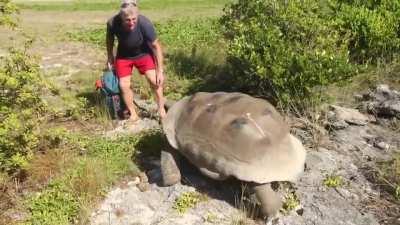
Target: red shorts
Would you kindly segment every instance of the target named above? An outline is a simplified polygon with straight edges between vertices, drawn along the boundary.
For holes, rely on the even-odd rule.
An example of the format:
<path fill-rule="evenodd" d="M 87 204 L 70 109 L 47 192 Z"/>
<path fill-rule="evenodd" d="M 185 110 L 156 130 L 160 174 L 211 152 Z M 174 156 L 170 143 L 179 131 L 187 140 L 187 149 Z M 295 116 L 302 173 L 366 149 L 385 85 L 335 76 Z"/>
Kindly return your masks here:
<path fill-rule="evenodd" d="M 137 68 L 139 72 L 143 75 L 146 71 L 155 69 L 155 63 L 154 59 L 151 55 L 147 54 L 138 58 L 132 59 L 119 59 L 117 58 L 114 65 L 116 72 L 116 76 L 121 77 L 130 76 L 132 73 L 133 67 Z"/>

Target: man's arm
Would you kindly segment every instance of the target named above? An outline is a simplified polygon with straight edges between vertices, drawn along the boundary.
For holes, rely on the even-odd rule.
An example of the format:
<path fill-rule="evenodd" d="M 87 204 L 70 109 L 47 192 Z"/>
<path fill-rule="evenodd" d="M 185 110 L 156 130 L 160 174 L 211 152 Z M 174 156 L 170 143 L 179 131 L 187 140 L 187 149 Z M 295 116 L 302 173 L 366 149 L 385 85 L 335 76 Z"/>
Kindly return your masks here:
<path fill-rule="evenodd" d="M 106 45 L 108 61 L 106 61 L 112 65 L 114 64 L 114 55 L 113 51 L 114 43 L 114 36 L 107 28 L 106 39 Z"/>
<path fill-rule="evenodd" d="M 162 48 L 160 43 L 158 39 L 157 39 L 151 43 L 151 47 L 153 48 L 154 55 L 155 53 L 157 67 L 156 70 L 156 75 L 157 83 L 158 85 L 162 85 L 164 80 L 164 68 L 163 59 L 164 61 L 163 55 Z"/>

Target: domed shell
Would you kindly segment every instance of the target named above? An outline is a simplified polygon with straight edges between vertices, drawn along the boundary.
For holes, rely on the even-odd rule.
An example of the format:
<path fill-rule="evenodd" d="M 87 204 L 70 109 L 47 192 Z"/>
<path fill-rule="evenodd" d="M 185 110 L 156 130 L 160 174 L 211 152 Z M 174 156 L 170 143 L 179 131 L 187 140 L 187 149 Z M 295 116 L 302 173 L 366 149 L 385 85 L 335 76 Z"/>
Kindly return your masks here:
<path fill-rule="evenodd" d="M 199 92 L 192 96 L 185 97 L 171 107 L 163 121 L 163 128 L 169 143 L 199 168 L 225 176 L 233 176 L 241 180 L 262 183 L 274 181 L 292 181 L 304 170 L 305 151 L 300 141 L 289 134 L 289 128 L 272 105 L 265 100 L 240 93 L 227 93 L 223 92 L 211 93 Z"/>

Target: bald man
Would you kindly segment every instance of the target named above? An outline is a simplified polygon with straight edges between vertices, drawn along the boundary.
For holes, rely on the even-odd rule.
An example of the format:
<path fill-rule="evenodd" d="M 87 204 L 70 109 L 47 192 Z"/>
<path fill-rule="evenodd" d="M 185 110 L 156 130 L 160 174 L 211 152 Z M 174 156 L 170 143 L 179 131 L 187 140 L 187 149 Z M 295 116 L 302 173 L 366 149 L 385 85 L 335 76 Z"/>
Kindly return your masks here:
<path fill-rule="evenodd" d="M 119 81 L 123 99 L 130 113 L 129 121 L 133 122 L 137 121 L 139 117 L 135 110 L 133 102 L 133 93 L 130 86 L 132 71 L 135 67 L 140 74 L 144 75 L 155 93 L 159 116 L 164 119 L 166 113 L 164 106 L 163 87 L 164 79 L 164 70 L 162 49 L 158 39 L 153 25 L 148 18 L 139 14 L 139 10 L 135 3 L 130 4 L 122 4 L 119 13 L 108 20 L 107 25 L 106 43 L 108 59 L 108 63 L 114 66 Z M 113 50 L 115 36 L 118 40 L 118 45 L 115 57 Z"/>

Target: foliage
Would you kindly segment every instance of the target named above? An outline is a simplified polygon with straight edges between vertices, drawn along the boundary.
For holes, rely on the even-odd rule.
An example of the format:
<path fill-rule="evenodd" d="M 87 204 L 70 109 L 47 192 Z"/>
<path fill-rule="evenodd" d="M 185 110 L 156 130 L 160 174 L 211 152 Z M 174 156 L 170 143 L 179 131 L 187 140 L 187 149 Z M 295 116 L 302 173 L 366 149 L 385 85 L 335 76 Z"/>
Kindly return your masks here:
<path fill-rule="evenodd" d="M 137 142 L 137 137 L 122 137 L 114 139 L 94 136 L 89 136 L 78 133 L 73 134 L 62 130 L 57 130 L 56 135 L 52 136 L 52 143 L 60 147 L 64 145 L 72 151 L 80 153 L 75 158 L 71 166 L 63 172 L 63 174 L 52 180 L 48 186 L 43 190 L 29 199 L 26 204 L 31 214 L 30 218 L 26 222 L 27 225 L 41 224 L 68 224 L 79 220 L 79 212 L 104 193 L 105 188 L 115 181 L 118 178 L 130 172 L 136 172 L 136 167 L 132 164 L 131 157 L 134 151 L 133 145 Z"/>
<path fill-rule="evenodd" d="M 0 170 L 13 171 L 25 165 L 38 143 L 38 135 L 36 128 L 38 127 L 42 114 L 45 110 L 46 106 L 38 95 L 44 87 L 41 77 L 38 71 L 38 64 L 24 51 L 12 49 L 9 56 L 3 59 L 0 69 Z"/>
<path fill-rule="evenodd" d="M 395 154 L 392 160 L 387 161 L 379 163 L 378 164 L 378 172 L 377 181 L 381 184 L 382 188 L 392 195 L 396 200 L 400 201 L 400 154 Z"/>
<path fill-rule="evenodd" d="M 351 0 L 353 1 L 336 0 L 332 6 L 336 16 L 337 26 L 341 31 L 350 33 L 350 39 L 348 48 L 350 52 L 351 59 L 358 63 L 376 63 L 380 61 L 391 61 L 397 54 L 400 49 L 400 0 L 387 0 L 375 1 L 371 0 L 367 1 Z"/>
<path fill-rule="evenodd" d="M 139 135 L 138 140 L 134 145 L 135 150 L 136 148 L 135 154 L 135 158 L 155 157 L 159 157 L 162 149 L 167 147 L 168 143 L 162 130 L 158 129 L 152 129 L 152 130 L 144 132 L 143 132 Z"/>
<path fill-rule="evenodd" d="M 290 101 L 299 102 L 316 93 L 314 88 L 347 79 L 352 76 L 352 68 L 348 63 L 347 38 L 331 27 L 335 24 L 322 16 L 319 2 L 308 0 L 304 1 L 246 0 L 240 0 L 236 3 L 232 3 L 225 11 L 225 15 L 220 20 L 224 28 L 224 33 L 229 41 L 228 56 L 230 62 L 238 72 L 236 76 L 237 84 L 254 92 L 267 96 L 271 95 L 286 104 Z"/>
<path fill-rule="evenodd" d="M 15 4 L 10 0 L 0 0 L 0 26 L 5 26 L 14 27 L 18 24 L 16 24 L 15 18 L 13 18 L 13 15 L 19 11 Z"/>
<path fill-rule="evenodd" d="M 229 43 L 228 52 L 229 61 L 237 72 L 234 77 L 238 86 L 247 91 L 274 98 L 285 104 L 292 102 L 303 104 L 309 97 L 318 96 L 325 91 L 323 87 L 335 83 L 342 83 L 356 74 L 360 64 L 387 62 L 394 60 L 399 51 L 400 43 L 400 0 L 364 1 L 352 0 L 286 1 L 266 0 L 240 0 L 231 4 L 226 8 L 220 21 L 224 28 L 224 33 Z"/>
<path fill-rule="evenodd" d="M 74 104 L 70 104 L 70 106 L 66 111 L 66 116 L 70 117 L 76 120 L 89 120 L 89 119 L 94 117 L 95 113 L 95 109 L 94 108 L 89 106 L 89 103 L 87 99 L 83 97 L 78 97 L 74 99 Z"/>
<path fill-rule="evenodd" d="M 71 224 L 73 217 L 77 215 L 78 211 L 78 202 L 74 197 L 66 188 L 63 184 L 55 183 L 50 186 L 49 189 L 37 194 L 30 199 L 29 200 L 29 209 L 31 213 L 31 217 L 30 221 L 25 224 L 30 225 L 53 225 L 55 224 L 64 225 Z"/>
<path fill-rule="evenodd" d="M 197 192 L 192 191 L 190 192 L 186 192 L 180 195 L 175 201 L 173 207 L 176 210 L 180 213 L 182 214 L 186 212 L 188 209 L 192 208 L 197 204 L 202 201 L 206 200 L 205 196 Z"/>
<path fill-rule="evenodd" d="M 298 197 L 294 192 L 289 192 L 285 197 L 285 201 L 283 203 L 282 209 L 284 213 L 286 213 L 290 212 L 290 211 L 295 209 L 300 205 L 300 201 Z"/>
<path fill-rule="evenodd" d="M 327 175 L 324 180 L 323 183 L 326 187 L 336 188 L 341 186 L 345 183 L 343 183 L 343 179 L 342 177 L 338 175 L 333 175 L 333 174 L 331 175 Z"/>

